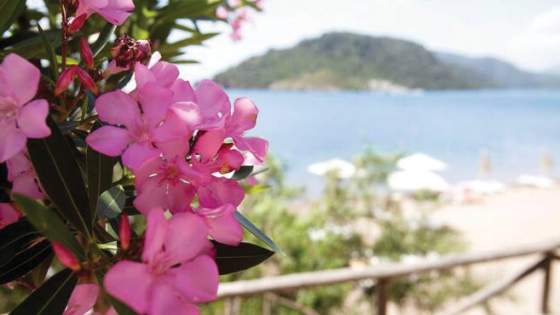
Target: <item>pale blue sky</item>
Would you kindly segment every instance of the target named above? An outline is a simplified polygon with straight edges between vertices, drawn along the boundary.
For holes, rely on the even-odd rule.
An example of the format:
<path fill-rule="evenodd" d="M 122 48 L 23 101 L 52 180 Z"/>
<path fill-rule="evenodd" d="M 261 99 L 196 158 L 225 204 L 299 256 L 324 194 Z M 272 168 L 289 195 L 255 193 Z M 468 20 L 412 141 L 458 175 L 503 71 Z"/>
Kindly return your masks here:
<path fill-rule="evenodd" d="M 226 34 L 209 41 L 206 47 L 195 47 L 186 52 L 188 57 L 201 61 L 201 65 L 190 65 L 183 68 L 184 76 L 195 80 L 210 76 L 253 55 L 261 54 L 271 48 L 281 48 L 293 45 L 302 39 L 312 37 L 328 31 L 343 30 L 375 35 L 386 35 L 413 40 L 433 49 L 457 52 L 473 56 L 496 56 L 513 62 L 525 68 L 538 70 L 560 65 L 560 2 L 556 0 L 347 0 L 264 0 L 265 12 L 253 15 L 253 21 L 244 28 L 244 39 L 240 42 L 232 42 Z M 226 30 L 225 25 L 218 28 Z M 215 27 L 205 28 L 209 31 Z"/>

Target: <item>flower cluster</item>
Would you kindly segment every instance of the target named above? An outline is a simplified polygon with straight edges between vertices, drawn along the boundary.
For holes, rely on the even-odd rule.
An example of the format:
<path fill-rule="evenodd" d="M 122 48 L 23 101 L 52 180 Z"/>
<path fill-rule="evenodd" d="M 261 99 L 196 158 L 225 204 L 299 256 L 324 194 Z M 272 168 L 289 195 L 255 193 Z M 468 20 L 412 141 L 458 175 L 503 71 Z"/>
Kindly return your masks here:
<path fill-rule="evenodd" d="M 246 8 L 242 6 L 242 2 L 239 0 L 228 0 L 224 4 L 217 7 L 215 14 L 217 18 L 228 21 L 232 29 L 231 40 L 238 41 L 242 39 L 242 29 L 243 25 L 250 21 L 250 13 Z M 254 0 L 250 2 L 255 9 L 262 11 L 263 9 L 263 0 Z"/>
<path fill-rule="evenodd" d="M 220 269 L 215 260 L 217 250 L 214 244 L 236 248 L 244 238 L 237 211 L 246 193 L 233 174 L 239 170 L 263 163 L 268 150 L 268 141 L 246 135 L 256 125 L 258 109 L 250 99 L 242 97 L 231 102 L 225 91 L 213 81 L 204 80 L 195 85 L 179 77 L 179 68 L 174 64 L 153 57 L 150 40 L 137 40 L 127 35 L 118 37 L 102 59 L 90 49 L 88 37 L 81 34 L 89 17 L 95 13 L 113 25 L 122 25 L 135 8 L 131 0 L 66 0 L 61 2 L 62 24 L 61 65 L 50 64 L 52 77 L 47 77 L 39 59 L 28 60 L 15 53 L 6 55 L 0 65 L 0 162 L 6 166 L 3 200 L 0 204 L 0 231 L 13 224 L 27 240 L 40 232 L 40 237 L 27 244 L 13 243 L 24 252 L 30 248 L 47 245 L 42 251 L 48 254 L 52 251 L 77 283 L 63 311 L 65 315 L 100 314 L 113 315 L 119 311 L 112 299 L 120 301 L 139 314 L 198 314 L 197 304 L 216 299 Z M 114 216 L 103 214 L 101 199 L 114 188 L 125 191 L 130 202 L 121 204 L 116 200 L 111 200 L 120 213 Z M 145 229 L 138 235 L 130 226 L 137 215 L 145 216 Z M 238 29 L 243 19 L 240 12 L 231 25 Z M 67 56 L 73 39 L 80 51 Z M 120 180 L 112 177 L 115 162 L 120 168 Z M 133 89 L 120 89 L 132 78 Z M 242 5 L 232 1 L 228 5 L 236 9 Z M 109 178 L 101 181 L 101 171 Z"/>

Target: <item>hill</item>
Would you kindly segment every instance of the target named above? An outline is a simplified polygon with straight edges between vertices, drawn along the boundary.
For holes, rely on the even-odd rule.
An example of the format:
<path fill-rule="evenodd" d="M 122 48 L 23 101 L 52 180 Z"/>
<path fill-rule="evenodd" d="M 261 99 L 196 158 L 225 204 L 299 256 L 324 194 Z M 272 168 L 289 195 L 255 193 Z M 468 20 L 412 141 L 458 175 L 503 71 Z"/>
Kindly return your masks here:
<path fill-rule="evenodd" d="M 428 90 L 498 88 L 559 86 L 555 76 L 535 74 L 520 70 L 510 64 L 495 59 L 468 58 L 457 55 L 431 52 L 419 44 L 404 40 L 386 37 L 376 37 L 347 33 L 334 32 L 322 35 L 318 38 L 305 40 L 292 48 L 279 50 L 271 50 L 261 56 L 251 58 L 215 76 L 215 80 L 226 87 L 243 88 L 314 89 L 379 89 L 383 90 L 424 89 Z"/>

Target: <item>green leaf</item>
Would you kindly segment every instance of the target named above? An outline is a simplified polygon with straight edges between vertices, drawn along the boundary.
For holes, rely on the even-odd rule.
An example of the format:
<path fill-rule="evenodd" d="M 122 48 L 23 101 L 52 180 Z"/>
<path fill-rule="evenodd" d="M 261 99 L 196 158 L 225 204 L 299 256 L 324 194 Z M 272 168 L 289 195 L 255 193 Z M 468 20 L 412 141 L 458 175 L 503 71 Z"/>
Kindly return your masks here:
<path fill-rule="evenodd" d="M 109 295 L 109 299 L 111 303 L 119 315 L 138 315 L 137 313 L 128 306 L 115 298 Z"/>
<path fill-rule="evenodd" d="M 14 21 L 18 18 L 25 8 L 26 1 L 22 0 L 0 0 L 0 36 L 7 30 L 8 30 Z"/>
<path fill-rule="evenodd" d="M 111 187 L 113 174 L 113 169 L 116 159 L 112 157 L 107 156 L 96 151 L 88 145 L 86 153 L 87 174 L 88 186 L 88 192 L 90 204 L 90 209 L 96 209 L 99 197 L 103 192 Z"/>
<path fill-rule="evenodd" d="M 97 208 L 98 215 L 111 219 L 118 217 L 125 205 L 126 199 L 126 195 L 125 191 L 123 187 L 119 185 L 110 188 L 102 193 L 98 201 Z"/>
<path fill-rule="evenodd" d="M 240 224 L 253 235 L 266 244 L 275 252 L 281 252 L 280 248 L 276 245 L 272 239 L 271 239 L 263 232 L 251 222 L 251 221 L 238 211 L 235 212 L 235 217 Z"/>
<path fill-rule="evenodd" d="M 178 19 L 193 18 L 210 17 L 214 15 L 216 8 L 220 5 L 221 1 L 217 0 L 183 0 L 181 1 L 177 1 L 162 8 L 157 17 L 156 23 L 161 23 L 174 22 Z"/>
<path fill-rule="evenodd" d="M 111 24 L 106 24 L 104 28 L 101 31 L 98 38 L 91 46 L 92 52 L 94 57 L 95 57 L 100 53 L 110 40 L 111 36 L 115 31 L 116 30 L 116 26 Z"/>
<path fill-rule="evenodd" d="M 49 279 L 40 287 L 36 290 L 12 311 L 9 315 L 57 315 L 63 313 L 72 292 L 78 280 L 77 276 L 69 269 L 64 269 L 53 276 Z"/>
<path fill-rule="evenodd" d="M 245 179 L 250 176 L 254 168 L 254 166 L 250 165 L 252 166 L 242 166 L 233 174 L 232 179 L 238 180 L 242 180 Z"/>
<path fill-rule="evenodd" d="M 93 212 L 90 210 L 88 198 L 83 180 L 81 176 L 81 171 L 76 161 L 72 150 L 68 142 L 52 119 L 48 118 L 47 121 L 52 133 L 48 138 L 40 139 L 29 139 L 27 145 L 30 158 L 43 188 L 60 211 L 64 218 L 71 222 L 77 229 L 83 232 L 89 237 L 93 224 Z"/>
<path fill-rule="evenodd" d="M 273 255 L 274 252 L 250 243 L 243 242 L 236 246 L 230 246 L 213 241 L 216 252 L 215 260 L 218 267 L 219 273 L 221 275 L 232 273 L 248 269 L 261 263 Z"/>
<path fill-rule="evenodd" d="M 47 238 L 52 241 L 57 241 L 61 243 L 66 247 L 74 252 L 75 255 L 81 260 L 85 257 L 82 248 L 55 211 L 47 208 L 38 202 L 34 200 L 18 194 L 14 194 L 13 198 L 20 207 L 22 211 L 26 216 L 27 220 L 40 232 Z"/>
<path fill-rule="evenodd" d="M 38 266 L 52 254 L 50 243 L 46 240 L 38 241 L 37 238 L 29 241 L 15 253 L 14 253 L 9 262 L 0 266 L 0 284 L 4 284 L 15 280 L 25 275 Z"/>
<path fill-rule="evenodd" d="M 9 225 L 0 230 L 0 266 L 5 265 L 13 259 L 16 253 L 27 246 L 30 240 L 36 239 L 40 235 L 24 217 L 17 222 Z"/>
<path fill-rule="evenodd" d="M 43 40 L 44 40 L 40 34 L 36 34 L 18 42 L 7 48 L 2 51 L 2 55 L 4 56 L 10 53 L 16 53 L 21 56 L 28 59 L 35 58 L 46 58 L 48 57 L 43 48 Z M 60 33 L 57 31 L 44 31 L 44 35 L 54 49 L 58 48 L 60 45 Z"/>
<path fill-rule="evenodd" d="M 57 56 L 54 49 L 51 45 L 39 23 L 37 23 L 37 27 L 39 31 L 40 36 L 43 42 L 43 47 L 47 56 L 49 60 L 51 69 L 51 79 L 56 80 L 58 73 L 58 67 Z"/>
<path fill-rule="evenodd" d="M 208 39 L 209 39 L 219 34 L 220 33 L 209 33 L 205 34 L 193 34 L 193 36 L 184 39 L 168 44 L 162 44 L 159 50 L 162 55 L 166 55 L 166 54 L 177 50 L 187 46 L 193 45 L 197 45 Z"/>

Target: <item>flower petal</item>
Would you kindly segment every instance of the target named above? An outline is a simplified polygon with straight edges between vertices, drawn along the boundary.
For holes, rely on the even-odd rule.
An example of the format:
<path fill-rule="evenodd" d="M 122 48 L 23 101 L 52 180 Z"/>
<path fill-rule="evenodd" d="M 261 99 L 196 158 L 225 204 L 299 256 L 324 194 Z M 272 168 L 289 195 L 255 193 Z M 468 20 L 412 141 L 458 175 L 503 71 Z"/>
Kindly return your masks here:
<path fill-rule="evenodd" d="M 98 285 L 90 283 L 83 283 L 85 284 L 80 284 L 75 287 L 69 299 L 67 307 L 62 315 L 83 315 L 93 308 L 93 307 L 96 302 L 99 293 L 99 289 Z"/>
<path fill-rule="evenodd" d="M 221 243 L 236 246 L 240 243 L 243 237 L 243 231 L 240 224 L 237 220 L 234 215 L 236 208 L 230 204 L 226 204 L 215 209 L 202 208 L 197 210 L 197 213 L 203 216 L 209 228 L 209 234 L 217 241 Z"/>
<path fill-rule="evenodd" d="M 25 148 L 26 142 L 26 138 L 24 134 L 17 128 L 13 125 L 0 125 L 0 163 L 4 162 L 20 153 Z"/>
<path fill-rule="evenodd" d="M 143 315 L 148 309 L 149 301 L 148 299 L 151 286 L 153 282 L 153 278 L 147 265 L 141 263 L 123 260 L 117 263 L 108 271 L 104 278 L 104 287 L 110 294 L 128 305 L 138 313 Z"/>
<path fill-rule="evenodd" d="M 168 223 L 164 215 L 164 211 L 160 208 L 154 208 L 147 213 L 147 223 L 145 236 L 144 247 L 142 255 L 142 259 L 146 262 L 150 263 L 153 262 L 157 254 L 163 250 L 163 246 L 166 239 L 166 235 L 169 233 L 168 228 Z"/>
<path fill-rule="evenodd" d="M 236 181 L 225 178 L 214 178 L 211 182 L 198 188 L 199 201 L 202 208 L 217 208 L 225 204 L 231 204 L 238 207 L 244 197 L 244 190 Z"/>
<path fill-rule="evenodd" d="M 97 151 L 109 156 L 117 156 L 121 155 L 128 145 L 130 141 L 130 138 L 127 130 L 122 128 L 111 126 L 104 126 L 98 129 L 97 129 L 87 136 L 86 140 L 87 144 L 93 148 Z"/>
<path fill-rule="evenodd" d="M 6 163 L 8 168 L 8 180 L 12 182 L 15 178 L 32 169 L 32 163 L 28 158 L 25 149 L 13 157 L 9 159 Z"/>
<path fill-rule="evenodd" d="M 217 129 L 204 132 L 197 140 L 194 146 L 193 152 L 200 155 L 202 162 L 207 161 L 213 158 L 216 154 L 222 145 L 225 139 L 225 133 L 223 129 Z"/>
<path fill-rule="evenodd" d="M 46 123 L 46 119 L 48 114 L 49 108 L 48 101 L 41 99 L 39 100 L 35 100 L 27 104 L 21 109 L 17 119 L 19 127 L 28 138 L 41 138 L 48 137 L 51 133 L 50 129 Z"/>
<path fill-rule="evenodd" d="M 163 166 L 165 162 L 159 157 L 155 157 L 146 161 L 134 172 L 135 178 L 135 186 L 138 191 L 144 191 L 144 183 L 151 177 L 155 176 L 157 173 L 159 168 Z"/>
<path fill-rule="evenodd" d="M 164 87 L 169 87 L 175 82 L 179 75 L 179 71 L 177 66 L 173 64 L 164 61 L 160 61 L 153 65 L 150 69 L 156 80 L 158 84 Z"/>
<path fill-rule="evenodd" d="M 44 195 L 39 188 L 35 176 L 31 174 L 24 174 L 14 179 L 13 183 L 12 192 L 21 194 L 34 199 L 40 199 L 44 197 Z"/>
<path fill-rule="evenodd" d="M 107 123 L 115 125 L 123 125 L 131 128 L 140 117 L 140 111 L 139 106 L 133 98 L 127 94 L 119 90 L 110 92 L 106 93 L 98 97 L 95 104 L 95 108 L 101 120 Z"/>
<path fill-rule="evenodd" d="M 148 82 L 139 89 L 137 94 L 137 98 L 142 107 L 144 120 L 148 122 L 151 127 L 154 128 L 165 118 L 168 109 L 171 104 L 173 97 L 173 92 L 160 86 L 154 82 Z"/>
<path fill-rule="evenodd" d="M 180 263 L 192 259 L 202 251 L 206 247 L 208 240 L 207 238 L 208 230 L 202 218 L 190 212 L 176 213 L 169 222 L 167 229 L 167 236 L 165 242 L 165 248 L 173 262 Z"/>
<path fill-rule="evenodd" d="M 215 262 L 209 255 L 201 255 L 191 261 L 186 263 L 179 267 L 171 270 L 169 273 L 173 275 L 174 279 L 173 284 L 176 289 L 181 292 L 182 296 L 189 301 L 193 303 L 204 303 L 216 299 L 219 279 L 218 270 Z"/>
<path fill-rule="evenodd" d="M 138 62 L 135 66 L 134 69 L 134 75 L 137 89 L 139 89 L 144 85 L 149 82 L 155 82 L 156 80 L 155 76 L 154 75 L 147 66 L 144 65 Z"/>
<path fill-rule="evenodd" d="M 168 208 L 167 201 L 168 201 L 167 196 L 166 185 L 158 185 L 155 180 L 148 180 L 141 191 L 137 195 L 134 201 L 134 205 L 142 214 L 147 215 L 154 207 Z"/>
<path fill-rule="evenodd" d="M 218 85 L 214 82 L 210 80 L 203 80 L 196 85 L 195 94 L 197 99 L 197 103 L 200 105 L 201 111 L 205 117 L 211 118 L 212 117 L 217 117 L 219 113 L 223 116 L 229 116 L 231 109 L 231 105 L 229 101 L 229 98 L 223 89 Z"/>
<path fill-rule="evenodd" d="M 250 99 L 246 98 L 237 98 L 234 103 L 234 110 L 232 116 L 229 117 L 228 122 L 228 133 L 233 135 L 236 134 L 240 134 L 245 131 L 251 129 L 255 127 L 258 113 L 258 110 L 256 106 Z"/>
<path fill-rule="evenodd" d="M 6 56 L 0 66 L 0 70 L 4 78 L 1 82 L 0 87 L 0 95 L 14 97 L 18 103 L 18 105 L 22 105 L 30 101 L 34 97 L 37 92 L 40 76 L 40 72 L 38 68 L 25 59 L 13 53 Z"/>
<path fill-rule="evenodd" d="M 177 79 L 171 84 L 169 88 L 173 91 L 174 95 L 173 102 L 196 102 L 196 99 L 194 91 L 190 83 L 181 79 Z"/>
<path fill-rule="evenodd" d="M 180 315 L 198 315 L 199 311 L 197 306 L 184 300 L 180 295 L 180 293 L 172 287 L 168 282 L 158 281 L 151 292 L 150 305 L 148 314 L 159 315 L 169 314 Z"/>
<path fill-rule="evenodd" d="M 261 138 L 255 137 L 250 137 L 234 136 L 233 139 L 235 144 L 240 150 L 245 151 L 249 151 L 258 161 L 262 163 L 265 159 L 267 154 L 268 148 L 268 141 Z"/>
<path fill-rule="evenodd" d="M 0 229 L 4 228 L 5 226 L 9 225 L 18 221 L 21 216 L 21 215 L 11 204 L 7 203 L 0 203 Z"/>
<path fill-rule="evenodd" d="M 146 141 L 143 143 L 132 143 L 124 152 L 122 156 L 122 160 L 124 165 L 130 169 L 134 171 L 138 169 L 145 162 L 159 156 L 162 152 Z"/>

